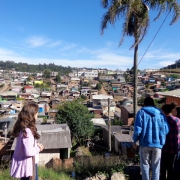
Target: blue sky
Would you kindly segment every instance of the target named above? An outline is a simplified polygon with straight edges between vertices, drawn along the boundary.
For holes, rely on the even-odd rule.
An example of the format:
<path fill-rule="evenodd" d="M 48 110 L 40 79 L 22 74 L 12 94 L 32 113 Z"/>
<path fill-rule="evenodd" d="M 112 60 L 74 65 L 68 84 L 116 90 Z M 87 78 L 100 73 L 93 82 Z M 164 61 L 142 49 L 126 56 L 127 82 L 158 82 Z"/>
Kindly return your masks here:
<path fill-rule="evenodd" d="M 25 62 L 32 64 L 54 63 L 58 65 L 76 67 L 102 68 L 117 69 L 125 70 L 132 67 L 133 63 L 133 49 L 129 50 L 134 40 L 132 37 L 126 37 L 122 46 L 118 47 L 122 32 L 122 26 L 123 20 L 118 21 L 114 26 L 109 25 L 105 31 L 103 36 L 100 35 L 100 27 L 102 16 L 106 10 L 101 7 L 100 0 L 85 1 L 81 0 L 74 1 L 56 0 L 51 1 L 49 0 L 16 0 L 1 0 L 0 11 L 0 20 L 1 24 L 0 33 L 0 60 L 11 60 L 17 62 Z M 151 68 L 160 68 L 173 63 L 176 60 L 180 58 L 180 50 L 179 46 L 180 38 L 179 32 L 180 28 L 180 21 L 172 26 L 169 26 L 170 21 L 172 16 L 170 14 L 163 26 L 138 68 L 140 69 Z M 139 47 L 139 59 L 141 58 L 165 17 L 165 14 L 157 21 L 154 22 L 153 19 L 157 13 L 150 10 L 151 21 L 148 33 Z"/>

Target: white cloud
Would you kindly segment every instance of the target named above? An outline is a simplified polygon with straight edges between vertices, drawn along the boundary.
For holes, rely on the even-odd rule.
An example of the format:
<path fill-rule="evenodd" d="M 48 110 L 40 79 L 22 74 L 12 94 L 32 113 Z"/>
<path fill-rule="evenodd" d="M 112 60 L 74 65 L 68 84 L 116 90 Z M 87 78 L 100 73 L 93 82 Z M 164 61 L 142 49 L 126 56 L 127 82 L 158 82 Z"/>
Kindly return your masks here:
<path fill-rule="evenodd" d="M 22 54 L 22 51 L 19 51 L 20 53 L 6 49 L 2 48 L 0 48 L 0 60 L 11 60 L 17 62 L 22 62 L 31 64 L 48 63 L 46 64 L 51 63 L 53 62 L 58 65 L 76 67 L 82 67 L 103 68 L 120 69 L 125 70 L 132 67 L 133 65 L 133 51 L 122 50 L 115 52 L 113 52 L 107 49 L 95 49 L 97 50 L 88 49 L 84 47 L 84 48 L 76 49 L 71 52 L 74 54 L 76 54 L 76 56 L 70 57 L 69 53 L 66 53 L 63 57 L 57 58 L 45 58 L 39 54 L 38 53 L 38 57 L 30 57 L 27 52 Z M 148 55 L 145 59 L 144 58 L 140 64 L 139 68 L 141 69 L 150 68 L 160 68 L 174 63 L 175 60 L 179 59 L 180 55 L 179 53 L 171 53 L 167 54 L 158 52 L 153 52 L 153 51 L 148 53 Z M 71 45 L 73 46 L 69 46 L 69 48 L 73 48 L 77 46 L 75 45 Z M 49 52 L 49 57 L 51 57 L 51 55 Z"/>
<path fill-rule="evenodd" d="M 54 41 L 56 42 L 52 42 L 48 45 L 51 47 L 53 47 L 58 46 L 62 44 L 62 41 Z"/>
<path fill-rule="evenodd" d="M 175 63 L 173 62 L 168 60 L 166 61 L 160 61 L 158 64 L 162 67 L 164 67 Z"/>
<path fill-rule="evenodd" d="M 32 47 L 39 47 L 44 45 L 48 43 L 50 40 L 47 38 L 35 36 L 33 36 L 29 38 L 26 40 L 26 44 L 27 43 Z"/>
<path fill-rule="evenodd" d="M 63 45 L 61 49 L 60 47 L 60 51 L 66 51 L 77 47 L 79 45 L 72 43 L 67 43 Z"/>
<path fill-rule="evenodd" d="M 79 67 L 89 67 L 100 68 L 106 67 L 106 68 L 110 67 L 113 69 L 118 69 L 116 68 L 122 69 L 126 69 L 131 63 L 132 65 L 132 58 L 117 55 L 112 53 L 98 54 L 92 59 L 78 59 L 78 58 L 74 60 L 66 58 L 55 58 L 51 59 L 45 58 L 39 57 L 41 58 L 31 58 L 20 55 L 22 54 L 15 53 L 15 52 L 0 48 L 0 59 L 5 61 L 7 60 L 11 60 L 17 62 L 22 62 L 31 64 L 48 63 L 54 62 L 55 64 L 64 66 Z"/>
<path fill-rule="evenodd" d="M 108 41 L 107 43 L 106 41 L 106 46 L 109 47 L 113 46 L 115 43 L 110 41 Z"/>

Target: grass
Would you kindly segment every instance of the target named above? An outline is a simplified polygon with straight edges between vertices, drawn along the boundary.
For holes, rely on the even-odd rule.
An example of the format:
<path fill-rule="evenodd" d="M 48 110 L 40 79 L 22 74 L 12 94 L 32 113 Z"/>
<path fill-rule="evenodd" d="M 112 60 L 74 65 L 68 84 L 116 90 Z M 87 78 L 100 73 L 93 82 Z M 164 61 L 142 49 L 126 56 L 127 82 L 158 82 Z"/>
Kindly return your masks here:
<path fill-rule="evenodd" d="M 39 166 L 38 171 L 39 180 L 72 180 L 72 179 L 69 175 L 62 172 L 57 172 L 52 169 L 42 168 L 44 167 L 40 167 Z M 15 178 L 13 178 L 10 176 L 10 172 L 9 168 L 5 169 L 2 169 L 1 167 L 0 172 L 0 180 L 15 180 Z"/>
<path fill-rule="evenodd" d="M 73 178 L 70 178 L 70 176 L 62 172 L 57 172 L 52 169 L 43 168 L 41 167 L 38 172 L 39 174 L 38 173 L 39 178 L 40 180 L 40 178 L 44 180 L 70 180 Z"/>

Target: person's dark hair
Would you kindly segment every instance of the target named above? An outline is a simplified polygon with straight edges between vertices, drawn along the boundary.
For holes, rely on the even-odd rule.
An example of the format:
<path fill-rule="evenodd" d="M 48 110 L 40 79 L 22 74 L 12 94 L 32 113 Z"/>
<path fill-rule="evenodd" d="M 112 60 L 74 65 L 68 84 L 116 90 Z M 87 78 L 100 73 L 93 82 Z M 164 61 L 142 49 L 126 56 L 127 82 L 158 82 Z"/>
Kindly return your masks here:
<path fill-rule="evenodd" d="M 170 114 L 175 107 L 176 109 L 177 104 L 174 102 L 170 103 L 172 104 L 167 104 L 163 105 L 161 109 L 162 109 L 162 111 L 166 114 Z"/>
<path fill-rule="evenodd" d="M 39 139 L 40 137 L 41 136 L 37 133 L 37 129 L 35 123 L 35 117 L 36 113 L 38 113 L 39 106 L 37 104 L 33 103 L 29 103 L 25 105 L 24 106 L 20 112 L 18 116 L 18 118 L 14 126 L 12 133 L 13 136 L 17 137 L 22 129 L 23 135 L 23 136 L 27 137 L 27 134 L 25 130 L 25 128 L 27 128 L 31 129 L 32 132 L 35 138 L 35 139 Z"/>
<path fill-rule="evenodd" d="M 144 106 L 156 106 L 154 104 L 154 100 L 150 97 L 146 97 L 144 100 Z"/>
<path fill-rule="evenodd" d="M 178 106 L 177 108 L 176 106 L 177 113 L 177 117 L 180 118 L 180 106 Z"/>

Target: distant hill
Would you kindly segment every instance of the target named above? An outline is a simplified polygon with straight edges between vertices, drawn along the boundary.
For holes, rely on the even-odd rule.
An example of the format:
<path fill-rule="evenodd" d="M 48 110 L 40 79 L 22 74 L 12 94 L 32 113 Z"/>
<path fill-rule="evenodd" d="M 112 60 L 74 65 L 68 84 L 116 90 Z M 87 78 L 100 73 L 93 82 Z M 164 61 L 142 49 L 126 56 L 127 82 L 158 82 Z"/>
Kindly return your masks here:
<path fill-rule="evenodd" d="M 16 63 L 13 61 L 0 61 L 0 68 L 4 70 L 11 70 L 13 69 L 17 71 L 24 72 L 41 72 L 45 70 L 46 69 L 48 69 L 52 71 L 56 71 L 60 73 L 61 74 L 66 74 L 72 72 L 72 71 L 71 67 L 67 66 L 69 67 L 64 67 L 60 65 L 56 65 L 53 63 L 47 64 L 43 63 L 45 64 L 40 64 L 36 65 L 25 63 Z"/>
<path fill-rule="evenodd" d="M 179 69 L 180 67 L 180 59 L 178 60 L 176 60 L 175 63 L 162 68 L 161 69 L 161 70 L 166 69 Z"/>

